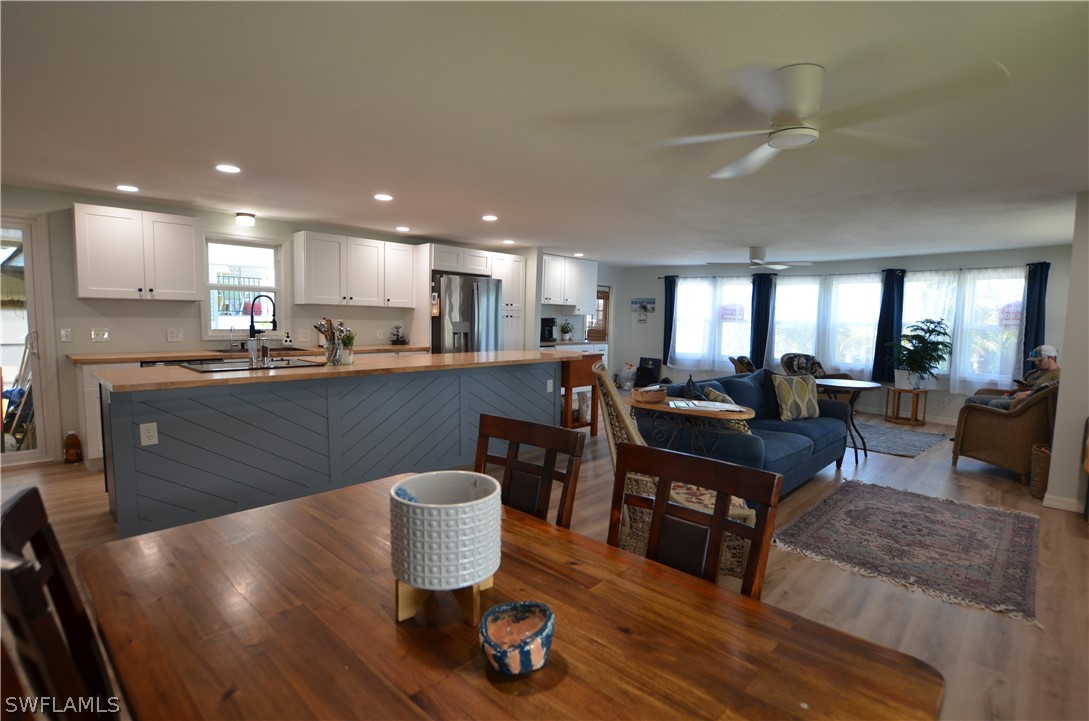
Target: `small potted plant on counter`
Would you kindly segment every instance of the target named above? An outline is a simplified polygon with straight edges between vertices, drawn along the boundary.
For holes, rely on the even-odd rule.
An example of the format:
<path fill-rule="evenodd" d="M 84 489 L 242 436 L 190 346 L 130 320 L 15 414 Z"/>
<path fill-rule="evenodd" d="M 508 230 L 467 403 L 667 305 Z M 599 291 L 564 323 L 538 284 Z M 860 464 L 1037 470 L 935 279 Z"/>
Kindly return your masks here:
<path fill-rule="evenodd" d="M 572 338 L 573 329 L 573 325 L 566 319 L 562 324 L 560 329 L 561 331 L 561 341 L 570 341 Z"/>
<path fill-rule="evenodd" d="M 356 338 L 354 331 L 347 329 L 340 335 L 339 339 L 342 346 L 341 358 L 340 363 L 343 365 L 353 363 L 354 359 L 353 351 L 355 338 Z"/>

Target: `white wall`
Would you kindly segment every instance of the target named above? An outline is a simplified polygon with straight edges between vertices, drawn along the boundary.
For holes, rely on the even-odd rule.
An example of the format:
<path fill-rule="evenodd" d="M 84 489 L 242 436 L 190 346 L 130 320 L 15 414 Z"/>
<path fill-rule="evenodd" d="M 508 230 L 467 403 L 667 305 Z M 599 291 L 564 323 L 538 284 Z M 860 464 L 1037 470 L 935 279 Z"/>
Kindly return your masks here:
<path fill-rule="evenodd" d="M 599 264 L 599 278 L 608 277 L 614 286 L 613 302 L 616 333 L 610 336 L 610 363 L 614 370 L 622 368 L 624 362 L 636 363 L 640 356 L 662 357 L 663 311 L 663 282 L 659 277 L 668 274 L 689 277 L 721 275 L 741 276 L 752 274 L 747 266 L 729 265 L 679 266 L 616 268 Z M 1063 339 L 1067 322 L 1067 303 L 1071 274 L 1071 245 L 1053 246 L 982 253 L 961 253 L 825 263 L 779 271 L 780 275 L 814 275 L 875 272 L 888 268 L 902 268 L 908 270 L 929 270 L 1013 266 L 1043 261 L 1050 262 L 1045 322 L 1047 342 L 1058 347 L 1065 380 L 1068 366 L 1063 360 Z M 935 389 L 929 395 L 927 421 L 954 424 L 964 397 Z M 657 300 L 657 312 L 650 314 L 646 325 L 639 325 L 629 306 L 632 297 L 651 297 Z M 884 413 L 884 395 L 878 391 L 859 397 L 858 410 L 874 413 Z M 663 367 L 663 374 L 677 381 L 685 380 L 690 372 Z M 695 378 L 723 375 L 721 371 L 693 372 Z M 1087 274 L 1078 273 L 1079 283 L 1084 285 Z M 748 354 L 748 348 L 737 349 L 737 354 Z"/>
<path fill-rule="evenodd" d="M 1085 508 L 1087 489 L 1087 476 L 1082 467 L 1084 434 L 1089 415 L 1089 281 L 1089 191 L 1078 194 L 1071 263 L 1072 275 L 1079 281 L 1072 284 L 1069 292 L 1064 336 L 1060 348 L 1060 364 L 1063 370 L 1057 409 L 1055 430 L 1047 493 L 1043 501 L 1046 506 L 1079 512 Z"/>

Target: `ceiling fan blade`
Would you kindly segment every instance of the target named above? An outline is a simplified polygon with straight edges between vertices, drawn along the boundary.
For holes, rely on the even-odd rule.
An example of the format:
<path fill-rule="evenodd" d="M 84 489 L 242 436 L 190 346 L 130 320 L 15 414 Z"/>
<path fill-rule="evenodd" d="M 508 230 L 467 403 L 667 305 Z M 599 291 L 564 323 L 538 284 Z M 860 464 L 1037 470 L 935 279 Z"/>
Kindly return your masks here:
<path fill-rule="evenodd" d="M 732 82 L 740 94 L 750 106 L 759 111 L 769 118 L 775 115 L 784 108 L 787 102 L 786 96 L 780 84 L 774 80 L 773 75 L 776 68 L 769 66 L 751 65 L 737 68 L 730 72 Z"/>
<path fill-rule="evenodd" d="M 1010 79 L 1009 71 L 995 59 L 986 64 L 944 82 L 879 99 L 825 115 L 820 120 L 820 130 L 826 131 L 859 124 L 902 113 L 909 112 L 987 92 L 997 91 L 1008 86 Z"/>
<path fill-rule="evenodd" d="M 771 69 L 763 66 L 748 66 L 736 69 L 731 75 L 739 92 L 752 107 L 763 112 L 773 122 L 795 122 L 816 116 L 819 111 L 823 89 L 824 67 L 811 63 L 799 63 Z"/>
<path fill-rule="evenodd" d="M 664 139 L 650 144 L 655 147 L 674 147 L 750 137 L 769 134 L 767 129 L 756 130 L 738 131 L 676 137 Z"/>
<path fill-rule="evenodd" d="M 772 263 L 765 264 L 751 265 L 748 268 L 756 270 L 764 269 L 779 270 L 784 270 L 789 268 L 789 265 Z"/>
<path fill-rule="evenodd" d="M 764 167 L 780 151 L 766 144 L 762 144 L 749 153 L 707 177 L 714 179 L 730 179 L 750 175 Z"/>

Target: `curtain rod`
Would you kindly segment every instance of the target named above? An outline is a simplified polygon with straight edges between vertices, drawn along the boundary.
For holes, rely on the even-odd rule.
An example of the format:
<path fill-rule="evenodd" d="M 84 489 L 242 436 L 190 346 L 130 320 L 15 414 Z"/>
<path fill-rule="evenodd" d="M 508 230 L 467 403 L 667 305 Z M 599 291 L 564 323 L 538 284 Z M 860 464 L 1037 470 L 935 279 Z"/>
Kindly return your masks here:
<path fill-rule="evenodd" d="M 996 270 L 1006 268 L 1017 268 L 1023 266 L 1017 265 L 1002 266 L 971 267 L 927 269 L 891 269 L 895 270 L 901 270 L 906 273 L 919 272 L 957 272 L 967 270 Z M 732 278 L 751 277 L 755 275 L 767 275 L 778 276 L 778 273 L 755 273 L 746 275 L 683 276 L 679 275 L 674 277 L 687 279 L 696 278 Z M 881 274 L 883 270 L 875 271 L 861 271 L 846 273 L 799 274 L 795 276 L 782 276 L 785 277 L 805 277 L 806 275 L 823 276 L 863 275 L 872 273 Z M 657 276 L 659 280 L 663 279 L 667 276 Z M 1025 267 L 1035 264 L 1026 262 Z M 1040 262 L 1050 262 L 1048 261 L 1036 261 Z"/>

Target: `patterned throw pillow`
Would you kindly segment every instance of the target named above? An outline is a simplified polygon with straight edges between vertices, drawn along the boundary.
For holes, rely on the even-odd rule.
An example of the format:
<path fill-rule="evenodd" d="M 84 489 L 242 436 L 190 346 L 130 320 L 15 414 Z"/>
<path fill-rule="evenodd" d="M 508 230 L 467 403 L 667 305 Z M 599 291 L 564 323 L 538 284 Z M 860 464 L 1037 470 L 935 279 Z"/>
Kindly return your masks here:
<path fill-rule="evenodd" d="M 691 400 L 707 400 L 706 396 L 696 384 L 690 374 L 690 376 L 683 389 L 683 398 Z"/>
<path fill-rule="evenodd" d="M 783 421 L 787 421 L 819 417 L 819 408 L 817 402 L 817 391 L 814 377 L 810 375 L 787 376 L 773 375 L 772 379 L 780 410 L 780 417 Z"/>
<path fill-rule="evenodd" d="M 718 421 L 718 427 L 731 432 L 751 434 L 751 429 L 745 420 L 741 419 L 723 419 Z M 728 395 L 718 391 L 710 387 L 702 389 L 707 400 L 714 402 L 736 404 L 734 400 Z"/>
<path fill-rule="evenodd" d="M 736 361 L 737 365 L 739 365 L 743 368 L 745 372 L 754 372 L 757 370 L 755 366 L 751 360 L 748 356 L 737 356 Z"/>

